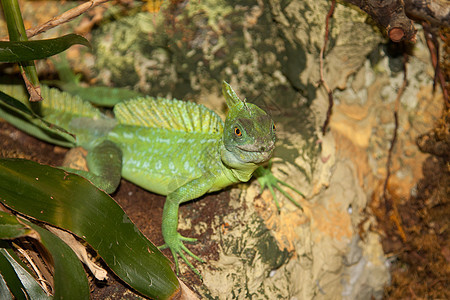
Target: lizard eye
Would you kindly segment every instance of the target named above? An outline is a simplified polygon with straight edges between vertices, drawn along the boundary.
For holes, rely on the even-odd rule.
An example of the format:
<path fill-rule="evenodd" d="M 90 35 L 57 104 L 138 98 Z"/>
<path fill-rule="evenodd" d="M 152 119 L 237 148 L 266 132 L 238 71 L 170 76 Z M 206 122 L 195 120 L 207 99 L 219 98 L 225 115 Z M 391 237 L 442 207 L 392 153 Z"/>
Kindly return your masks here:
<path fill-rule="evenodd" d="M 276 127 L 274 123 L 272 125 L 272 130 L 275 131 L 276 131 Z"/>
<path fill-rule="evenodd" d="M 237 127 L 235 127 L 234 130 L 235 135 L 238 137 L 242 136 L 242 134 L 241 130 Z"/>

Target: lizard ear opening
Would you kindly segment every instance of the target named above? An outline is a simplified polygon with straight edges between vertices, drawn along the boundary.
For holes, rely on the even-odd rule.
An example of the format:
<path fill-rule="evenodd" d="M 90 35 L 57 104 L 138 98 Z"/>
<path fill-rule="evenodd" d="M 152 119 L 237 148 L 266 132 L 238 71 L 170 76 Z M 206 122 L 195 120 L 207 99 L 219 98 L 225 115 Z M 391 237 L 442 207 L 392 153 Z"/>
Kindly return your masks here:
<path fill-rule="evenodd" d="M 222 91 L 224 96 L 226 100 L 227 105 L 229 109 L 236 108 L 241 109 L 243 105 L 244 107 L 244 102 L 241 100 L 239 98 L 231 87 L 227 82 L 223 81 L 222 86 Z"/>

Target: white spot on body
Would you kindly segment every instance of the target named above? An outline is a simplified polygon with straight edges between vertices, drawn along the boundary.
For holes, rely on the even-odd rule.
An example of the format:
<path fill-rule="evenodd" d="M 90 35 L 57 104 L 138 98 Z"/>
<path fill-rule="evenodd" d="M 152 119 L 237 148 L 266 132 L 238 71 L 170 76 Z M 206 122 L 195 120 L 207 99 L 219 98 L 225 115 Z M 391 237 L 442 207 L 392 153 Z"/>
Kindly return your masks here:
<path fill-rule="evenodd" d="M 129 163 L 129 164 L 133 165 L 137 167 L 140 167 L 141 165 L 141 160 L 137 159 L 139 160 L 136 160 L 132 158 L 130 158 Z"/>
<path fill-rule="evenodd" d="M 170 144 L 170 139 L 159 138 L 159 136 L 156 140 L 157 142 L 166 144 Z"/>
<path fill-rule="evenodd" d="M 135 135 L 131 133 L 125 132 L 123 134 L 124 138 L 131 139 L 135 137 Z"/>

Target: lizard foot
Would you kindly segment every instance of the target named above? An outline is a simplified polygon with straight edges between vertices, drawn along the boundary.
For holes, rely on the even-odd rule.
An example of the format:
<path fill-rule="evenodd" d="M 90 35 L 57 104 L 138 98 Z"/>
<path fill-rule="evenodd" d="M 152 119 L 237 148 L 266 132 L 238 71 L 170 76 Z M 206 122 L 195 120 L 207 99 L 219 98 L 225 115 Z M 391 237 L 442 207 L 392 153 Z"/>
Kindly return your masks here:
<path fill-rule="evenodd" d="M 196 242 L 198 239 L 192 238 L 184 237 L 177 232 L 175 236 L 166 240 L 166 243 L 158 247 L 159 251 L 164 249 L 169 248 L 172 254 L 174 260 L 177 276 L 179 272 L 178 256 L 180 256 L 191 269 L 197 275 L 202 279 L 200 272 L 193 266 L 191 262 L 189 262 L 187 258 L 183 252 L 187 253 L 189 255 L 200 262 L 204 263 L 205 261 L 191 252 L 183 243 L 183 241 L 188 242 Z"/>
<path fill-rule="evenodd" d="M 257 179 L 261 186 L 261 191 L 267 187 L 270 191 L 277 207 L 278 211 L 280 211 L 280 207 L 274 191 L 274 188 L 278 190 L 288 199 L 296 206 L 303 211 L 303 210 L 300 204 L 292 198 L 292 196 L 287 193 L 284 189 L 282 189 L 280 185 L 282 185 L 292 190 L 304 198 L 306 198 L 302 193 L 287 183 L 276 178 L 270 170 L 262 167 L 259 167 L 256 171 Z"/>

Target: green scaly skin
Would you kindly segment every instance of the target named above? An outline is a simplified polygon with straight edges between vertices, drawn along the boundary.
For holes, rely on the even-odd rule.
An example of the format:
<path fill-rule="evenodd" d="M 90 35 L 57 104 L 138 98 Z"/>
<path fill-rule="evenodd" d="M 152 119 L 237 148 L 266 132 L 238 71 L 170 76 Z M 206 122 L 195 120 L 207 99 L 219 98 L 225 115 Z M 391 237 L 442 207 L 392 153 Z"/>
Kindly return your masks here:
<path fill-rule="evenodd" d="M 235 183 L 249 180 L 256 169 L 270 158 L 275 144 L 275 135 L 273 121 L 264 111 L 252 104 L 245 103 L 239 99 L 228 84 L 224 83 L 223 90 L 229 108 L 229 112 L 225 122 L 223 132 L 212 133 L 184 132 L 150 128 L 138 128 L 126 125 L 118 125 L 108 134 L 108 139 L 117 145 L 123 152 L 123 161 L 122 176 L 148 190 L 167 196 L 163 213 L 162 231 L 165 243 L 160 249 L 169 248 L 173 255 L 178 272 L 177 255 L 181 256 L 190 267 L 198 274 L 198 272 L 186 258 L 183 251 L 200 261 L 203 261 L 188 250 L 183 242 L 194 242 L 195 239 L 183 237 L 177 232 L 178 218 L 178 208 L 181 203 L 197 198 L 209 192 L 217 191 Z"/>
<path fill-rule="evenodd" d="M 144 98 L 133 100 L 117 105 L 114 110 L 117 119 L 108 118 L 79 99 L 67 100 L 53 90 L 49 90 L 48 98 L 59 100 L 43 102 L 51 107 L 43 108 L 43 117 L 77 135 L 77 145 L 88 149 L 87 162 L 89 172 L 70 169 L 70 171 L 83 176 L 108 193 L 114 192 L 119 184 L 122 177 L 150 191 L 167 196 L 163 212 L 162 231 L 165 243 L 160 249 L 169 248 L 173 256 L 177 272 L 179 272 L 178 257 L 179 255 L 193 271 L 200 276 L 199 272 L 186 258 L 185 253 L 202 262 L 204 261 L 192 253 L 182 242 L 195 242 L 196 239 L 181 236 L 177 231 L 179 205 L 213 191 L 217 191 L 235 183 L 248 181 L 256 170 L 262 187 L 269 187 L 273 195 L 273 188 L 279 189 L 296 205 L 301 208 L 290 196 L 280 189 L 279 184 L 286 185 L 260 166 L 270 159 L 275 146 L 275 129 L 273 121 L 264 111 L 255 105 L 241 101 L 227 83 L 223 82 L 222 90 L 229 110 L 225 123 L 213 112 L 199 105 L 173 100 L 160 99 L 160 102 Z M 164 108 L 175 106 L 175 110 L 165 115 L 161 115 Z M 177 110 L 177 106 L 190 107 L 187 114 Z M 149 120 L 152 116 L 157 119 L 153 124 Z M 155 106 L 148 108 L 149 101 Z M 73 107 L 81 107 L 79 111 Z M 301 193 L 287 185 L 297 193 Z M 204 112 L 196 113 L 197 109 Z"/>

